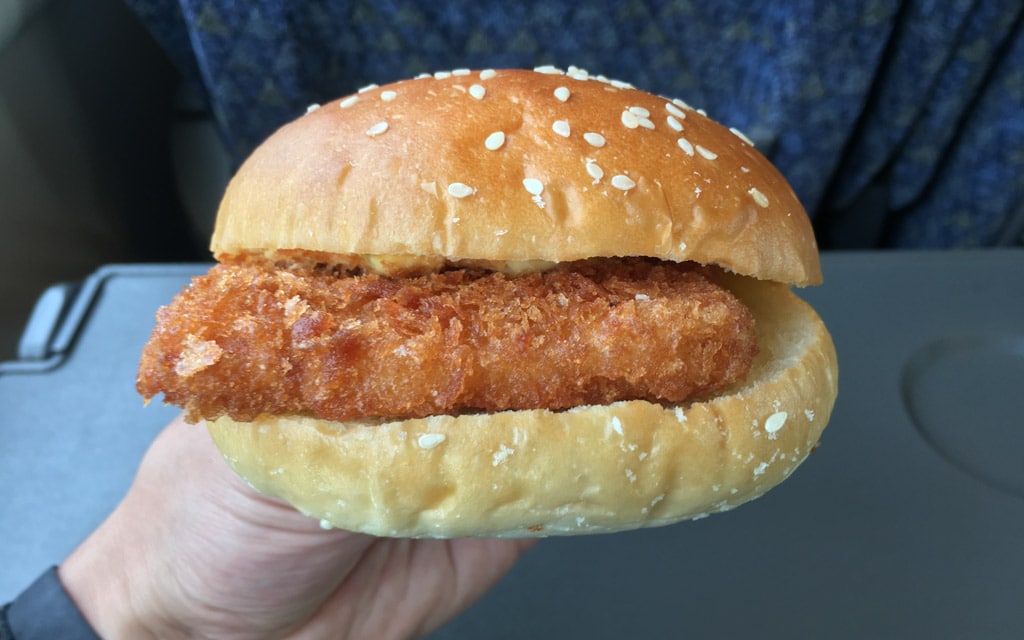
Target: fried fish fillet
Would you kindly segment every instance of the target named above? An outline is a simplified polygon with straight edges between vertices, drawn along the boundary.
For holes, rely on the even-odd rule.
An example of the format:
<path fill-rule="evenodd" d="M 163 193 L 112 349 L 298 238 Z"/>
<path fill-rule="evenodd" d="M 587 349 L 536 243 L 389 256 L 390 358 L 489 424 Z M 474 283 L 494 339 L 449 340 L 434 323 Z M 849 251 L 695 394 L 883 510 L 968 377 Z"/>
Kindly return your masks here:
<path fill-rule="evenodd" d="M 758 350 L 750 311 L 698 266 L 645 260 L 596 259 L 562 265 L 549 271 L 514 276 L 474 269 L 453 269 L 419 277 L 393 278 L 374 275 L 340 275 L 328 269 L 303 268 L 283 269 L 267 264 L 242 263 L 217 265 L 158 312 L 156 326 L 141 358 L 137 388 L 148 399 L 162 393 L 166 401 L 185 408 L 190 421 L 226 415 L 245 422 L 262 415 L 299 414 L 339 421 L 367 418 L 397 419 L 469 412 L 545 408 L 554 410 L 631 399 L 676 403 L 714 393 L 745 377 Z"/>

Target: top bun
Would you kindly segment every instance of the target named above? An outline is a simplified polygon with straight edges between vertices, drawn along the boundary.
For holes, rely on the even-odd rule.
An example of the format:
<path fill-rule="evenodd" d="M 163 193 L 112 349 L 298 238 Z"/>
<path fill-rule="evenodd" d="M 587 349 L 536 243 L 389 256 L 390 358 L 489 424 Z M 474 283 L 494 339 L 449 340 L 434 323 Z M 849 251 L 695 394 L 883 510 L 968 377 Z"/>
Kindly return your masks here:
<path fill-rule="evenodd" d="M 661 97 L 575 69 L 542 68 L 537 70 L 456 71 L 365 89 L 347 99 L 327 103 L 279 129 L 249 157 L 226 188 L 210 247 L 217 258 L 282 251 L 322 252 L 339 256 L 381 256 L 414 261 L 562 262 L 593 257 L 636 256 L 719 265 L 738 274 L 795 285 L 819 284 L 822 278 L 816 243 L 808 217 L 784 177 L 738 132 L 719 125 L 682 102 Z"/>

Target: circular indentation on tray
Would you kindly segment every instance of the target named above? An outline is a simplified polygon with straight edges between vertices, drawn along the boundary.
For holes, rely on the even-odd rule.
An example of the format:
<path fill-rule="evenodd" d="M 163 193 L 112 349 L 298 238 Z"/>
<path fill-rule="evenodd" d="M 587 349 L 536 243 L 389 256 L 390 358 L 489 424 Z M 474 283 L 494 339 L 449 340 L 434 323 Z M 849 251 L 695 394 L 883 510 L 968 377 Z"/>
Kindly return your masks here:
<path fill-rule="evenodd" d="M 944 336 L 916 351 L 907 362 L 903 374 L 903 394 L 905 404 L 917 429 L 938 452 L 958 467 L 993 487 L 1024 498 L 1024 335 Z"/>

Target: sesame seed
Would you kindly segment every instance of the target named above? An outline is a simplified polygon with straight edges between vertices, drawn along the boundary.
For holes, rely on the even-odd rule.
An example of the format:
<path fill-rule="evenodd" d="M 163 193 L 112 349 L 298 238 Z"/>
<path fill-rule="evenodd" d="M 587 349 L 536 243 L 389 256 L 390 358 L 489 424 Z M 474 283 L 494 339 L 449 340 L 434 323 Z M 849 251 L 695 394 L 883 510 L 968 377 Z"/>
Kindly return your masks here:
<path fill-rule="evenodd" d="M 745 166 L 741 166 L 740 168 L 743 173 L 749 173 L 750 171 L 750 169 L 749 168 Z"/>
<path fill-rule="evenodd" d="M 694 110 L 689 104 L 682 100 L 678 98 L 673 98 L 671 101 L 673 104 L 681 108 L 689 110 Z"/>
<path fill-rule="evenodd" d="M 627 82 L 619 80 L 612 79 L 609 80 L 609 84 L 614 87 L 621 89 L 633 89 L 634 87 L 633 85 Z"/>
<path fill-rule="evenodd" d="M 554 95 L 560 102 L 565 102 L 569 99 L 570 95 L 570 91 L 567 87 L 561 86 L 554 90 Z"/>
<path fill-rule="evenodd" d="M 586 164 L 586 169 L 588 173 L 594 180 L 595 185 L 604 175 L 603 169 L 591 160 L 588 160 Z"/>
<path fill-rule="evenodd" d="M 485 141 L 485 146 L 487 149 L 492 151 L 500 149 L 505 144 L 505 134 L 501 131 L 495 131 L 488 136 Z"/>
<path fill-rule="evenodd" d="M 478 100 L 482 99 L 486 92 L 485 88 L 481 85 L 477 84 L 472 84 L 469 89 L 469 94 L 474 98 Z"/>
<path fill-rule="evenodd" d="M 420 447 L 424 449 L 432 449 L 445 441 L 447 437 L 443 434 L 435 433 L 424 433 L 417 438 L 417 442 Z"/>
<path fill-rule="evenodd" d="M 452 182 L 447 188 L 448 193 L 452 196 L 458 198 L 464 198 L 475 193 L 477 190 L 461 182 Z"/>
<path fill-rule="evenodd" d="M 389 102 L 393 100 L 397 97 L 397 93 L 395 91 L 388 90 L 381 92 L 380 97 L 382 101 Z"/>
<path fill-rule="evenodd" d="M 451 77 L 452 73 L 449 71 L 438 71 L 434 73 L 434 78 L 438 80 L 446 79 Z"/>
<path fill-rule="evenodd" d="M 389 126 L 386 121 L 382 121 L 373 125 L 366 130 L 366 135 L 373 137 L 382 134 L 388 130 Z"/>
<path fill-rule="evenodd" d="M 638 121 L 639 126 L 651 130 L 653 130 L 655 127 L 654 123 L 649 118 L 641 117 Z"/>
<path fill-rule="evenodd" d="M 682 124 L 679 121 L 675 116 L 669 115 L 666 120 L 670 128 L 677 132 L 681 132 L 683 128 Z"/>
<path fill-rule="evenodd" d="M 768 198 L 761 192 L 756 188 L 751 188 L 747 192 L 759 206 L 763 208 L 767 208 L 770 204 Z"/>
<path fill-rule="evenodd" d="M 543 65 L 534 68 L 534 71 L 540 73 L 544 74 L 559 75 L 563 75 L 564 71 L 552 65 Z"/>
<path fill-rule="evenodd" d="M 589 77 L 589 73 L 584 69 L 577 68 L 574 66 L 570 66 L 567 72 L 567 75 L 572 78 L 578 80 L 587 80 Z"/>
<path fill-rule="evenodd" d="M 650 118 L 650 112 L 645 108 L 638 106 L 632 106 L 628 108 L 628 111 L 632 113 L 639 118 Z"/>
<path fill-rule="evenodd" d="M 362 87 L 358 89 L 358 93 L 364 93 L 371 90 L 378 88 L 379 85 L 375 84 L 369 84 L 367 85 Z"/>
<path fill-rule="evenodd" d="M 451 73 L 454 76 L 466 76 L 471 73 L 470 69 L 466 68 L 453 69 Z"/>
<path fill-rule="evenodd" d="M 696 112 L 701 115 L 707 117 L 707 112 L 702 107 L 701 109 L 697 109 Z"/>
<path fill-rule="evenodd" d="M 732 133 L 738 137 L 746 143 L 751 146 L 755 146 L 752 140 L 741 131 L 733 127 L 728 128 Z"/>
<path fill-rule="evenodd" d="M 627 176 L 622 174 L 618 174 L 611 179 L 612 186 L 623 191 L 627 191 L 635 187 L 637 183 Z"/>
<path fill-rule="evenodd" d="M 342 100 L 338 105 L 342 108 L 346 108 L 350 107 L 355 104 L 358 100 L 358 95 L 351 95 Z"/>
<path fill-rule="evenodd" d="M 694 147 L 686 138 L 680 137 L 677 141 L 678 146 L 684 151 L 687 155 L 692 156 L 694 155 Z"/>
<path fill-rule="evenodd" d="M 495 232 L 495 236 L 499 236 L 499 237 L 507 234 L 509 230 L 505 229 L 501 229 L 503 230 L 496 230 Z"/>
<path fill-rule="evenodd" d="M 317 103 L 313 103 L 309 105 L 308 105 L 306 109 L 306 114 L 311 113 L 317 110 L 321 107 L 321 105 Z"/>
<path fill-rule="evenodd" d="M 485 69 L 480 72 L 479 76 L 481 80 L 486 80 L 495 77 L 496 73 L 495 69 Z"/>
<path fill-rule="evenodd" d="M 622 124 L 631 129 L 636 129 L 639 125 L 639 118 L 635 114 L 628 110 L 622 112 L 621 118 Z"/>
<path fill-rule="evenodd" d="M 782 428 L 788 417 L 788 413 L 784 411 L 780 411 L 773 414 L 766 419 L 764 426 L 765 430 L 769 433 L 774 433 L 778 431 Z"/>
<path fill-rule="evenodd" d="M 605 138 L 601 134 L 593 132 L 588 132 L 583 134 L 584 140 L 592 146 L 599 148 L 603 147 L 606 143 Z"/>
<path fill-rule="evenodd" d="M 681 109 L 671 102 L 664 103 L 666 109 L 671 115 L 681 119 L 685 119 L 686 115 Z"/>
<path fill-rule="evenodd" d="M 525 178 L 522 183 L 526 190 L 531 194 L 535 196 L 539 196 L 543 192 L 544 186 L 540 180 L 533 178 Z"/>
<path fill-rule="evenodd" d="M 433 77 L 431 73 L 424 72 L 419 74 L 413 78 L 417 80 L 422 79 L 430 78 Z"/>
<path fill-rule="evenodd" d="M 685 252 L 687 249 L 687 244 L 684 242 L 680 242 L 679 247 L 680 252 Z"/>
<path fill-rule="evenodd" d="M 570 137 L 570 128 L 569 124 L 567 120 L 556 120 L 552 126 L 552 130 L 557 134 L 563 137 Z"/>
<path fill-rule="evenodd" d="M 699 145 L 696 145 L 696 151 L 703 157 L 709 160 L 713 160 L 717 158 L 717 154 Z"/>

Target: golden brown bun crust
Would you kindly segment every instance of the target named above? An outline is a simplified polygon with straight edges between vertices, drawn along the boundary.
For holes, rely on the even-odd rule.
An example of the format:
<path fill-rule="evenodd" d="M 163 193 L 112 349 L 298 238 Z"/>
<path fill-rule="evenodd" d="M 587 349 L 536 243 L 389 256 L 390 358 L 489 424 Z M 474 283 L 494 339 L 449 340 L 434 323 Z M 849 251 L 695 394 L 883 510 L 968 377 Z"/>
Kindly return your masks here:
<path fill-rule="evenodd" d="M 428 256 L 454 259 L 568 261 L 592 257 L 636 255 L 720 265 L 740 274 L 797 285 L 817 284 L 822 280 L 817 250 L 809 220 L 785 179 L 758 151 L 736 134 L 679 102 L 597 80 L 518 69 L 406 81 L 367 90 L 348 100 L 330 102 L 278 130 L 250 156 L 229 185 L 219 211 L 211 248 L 218 258 L 246 253 L 296 249 L 334 254 Z"/>
<path fill-rule="evenodd" d="M 343 424 L 286 416 L 238 424 L 224 417 L 208 425 L 215 442 L 235 471 L 261 492 L 284 499 L 326 525 L 385 536 L 453 537 L 464 536 L 534 536 L 608 532 L 670 523 L 729 509 L 760 495 L 786 478 L 814 448 L 830 415 L 837 391 L 837 364 L 832 340 L 814 311 L 782 285 L 734 277 L 729 285 L 755 313 L 762 352 L 748 380 L 729 395 L 677 409 L 637 400 L 560 412 L 522 411 L 488 415 L 442 416 L 377 425 Z"/>

